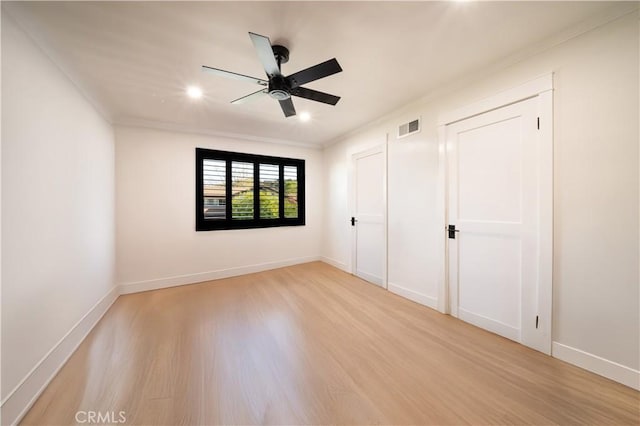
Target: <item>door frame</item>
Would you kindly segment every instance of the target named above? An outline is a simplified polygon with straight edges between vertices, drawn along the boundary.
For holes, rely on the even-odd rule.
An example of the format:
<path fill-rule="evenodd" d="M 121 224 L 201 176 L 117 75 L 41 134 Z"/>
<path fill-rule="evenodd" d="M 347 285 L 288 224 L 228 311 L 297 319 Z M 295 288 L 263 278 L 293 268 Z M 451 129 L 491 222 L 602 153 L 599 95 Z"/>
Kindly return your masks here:
<path fill-rule="evenodd" d="M 387 157 L 388 133 L 385 137 L 385 142 L 373 146 L 367 149 L 360 151 L 351 154 L 349 166 L 348 181 L 349 218 L 355 216 L 356 195 L 355 174 L 355 163 L 356 159 L 377 153 L 383 154 L 383 161 L 384 165 L 383 172 L 383 227 L 384 231 L 383 242 L 383 288 L 388 289 L 388 199 L 387 195 L 388 181 L 388 175 L 387 170 L 388 166 Z M 356 275 L 356 232 L 357 226 L 350 226 L 350 249 L 351 253 L 349 270 L 352 275 Z"/>
<path fill-rule="evenodd" d="M 531 98 L 537 98 L 537 110 L 540 124 L 538 136 L 540 160 L 540 170 L 539 183 L 540 195 L 538 216 L 539 220 L 539 255 L 538 273 L 541 291 L 538 295 L 540 329 L 544 337 L 544 352 L 550 355 L 552 338 L 553 254 L 553 73 L 549 73 L 521 85 L 498 93 L 492 96 L 440 115 L 438 121 L 438 139 L 439 157 L 437 209 L 440 213 L 439 225 L 443 232 L 438 251 L 441 255 L 438 285 L 438 311 L 450 315 L 449 270 L 448 239 L 445 231 L 449 213 L 447 155 L 447 126 L 478 115 Z"/>

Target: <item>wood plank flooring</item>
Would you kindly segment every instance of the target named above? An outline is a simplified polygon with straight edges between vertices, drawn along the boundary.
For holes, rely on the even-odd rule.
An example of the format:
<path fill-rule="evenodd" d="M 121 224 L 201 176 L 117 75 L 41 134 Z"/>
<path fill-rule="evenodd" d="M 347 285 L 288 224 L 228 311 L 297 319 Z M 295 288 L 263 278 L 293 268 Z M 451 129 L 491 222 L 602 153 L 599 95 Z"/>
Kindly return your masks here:
<path fill-rule="evenodd" d="M 272 424 L 639 424 L 640 420 L 638 392 L 402 298 L 327 265 L 318 262 L 200 284 L 121 296 L 67 363 L 23 419 L 22 425 L 75 424 L 76 411 L 125 412 L 127 425 Z"/>

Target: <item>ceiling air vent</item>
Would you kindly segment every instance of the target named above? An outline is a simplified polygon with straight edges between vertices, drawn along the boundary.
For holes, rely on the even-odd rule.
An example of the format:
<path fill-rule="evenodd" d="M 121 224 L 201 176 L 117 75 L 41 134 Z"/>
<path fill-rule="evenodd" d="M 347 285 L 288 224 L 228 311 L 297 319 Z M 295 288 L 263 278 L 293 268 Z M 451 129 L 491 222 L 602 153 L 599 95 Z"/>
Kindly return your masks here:
<path fill-rule="evenodd" d="M 414 133 L 416 133 L 420 131 L 420 119 L 415 119 L 415 120 L 402 124 L 398 127 L 398 138 L 400 138 L 408 136 Z"/>

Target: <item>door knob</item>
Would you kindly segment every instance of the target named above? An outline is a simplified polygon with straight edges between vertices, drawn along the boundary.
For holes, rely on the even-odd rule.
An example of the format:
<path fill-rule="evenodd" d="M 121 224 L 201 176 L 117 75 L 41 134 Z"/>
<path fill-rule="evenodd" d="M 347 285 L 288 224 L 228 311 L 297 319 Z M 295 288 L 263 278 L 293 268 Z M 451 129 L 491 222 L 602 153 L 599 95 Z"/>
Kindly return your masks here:
<path fill-rule="evenodd" d="M 457 227 L 454 225 L 448 225 L 447 232 L 448 230 L 448 238 L 451 239 L 455 239 L 455 233 L 461 231 L 454 229 Z"/>

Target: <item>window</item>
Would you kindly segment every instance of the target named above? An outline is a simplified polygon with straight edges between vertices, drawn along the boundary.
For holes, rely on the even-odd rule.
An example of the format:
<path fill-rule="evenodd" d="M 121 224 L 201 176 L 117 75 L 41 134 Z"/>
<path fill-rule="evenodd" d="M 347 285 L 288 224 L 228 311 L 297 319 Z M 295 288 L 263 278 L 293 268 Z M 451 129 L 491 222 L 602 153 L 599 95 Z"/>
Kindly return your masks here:
<path fill-rule="evenodd" d="M 237 229 L 305 225 L 304 197 L 304 160 L 264 156 L 196 148 L 196 231 L 228 229 Z"/>

